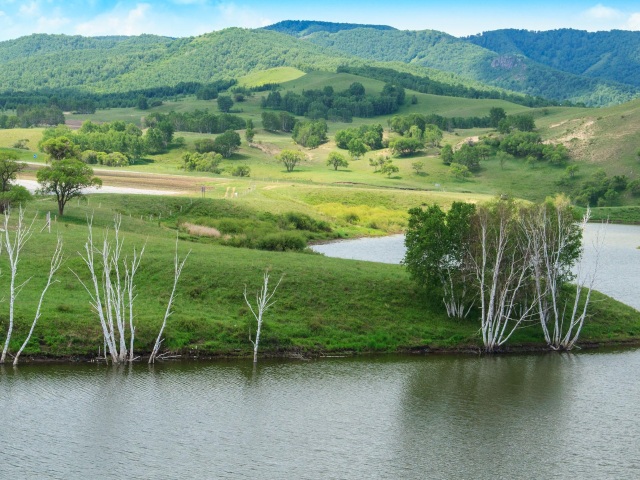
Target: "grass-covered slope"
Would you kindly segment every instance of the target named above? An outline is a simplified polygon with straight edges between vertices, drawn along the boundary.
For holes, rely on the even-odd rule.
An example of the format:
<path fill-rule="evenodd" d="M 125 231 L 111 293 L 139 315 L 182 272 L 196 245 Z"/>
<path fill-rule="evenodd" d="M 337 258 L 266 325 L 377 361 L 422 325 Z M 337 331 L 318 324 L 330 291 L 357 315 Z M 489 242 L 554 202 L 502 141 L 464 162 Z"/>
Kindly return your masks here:
<path fill-rule="evenodd" d="M 165 348 L 198 354 L 247 354 L 251 348 L 248 338 L 253 319 L 241 296 L 246 284 L 249 293 L 259 288 L 263 272 L 268 268 L 273 282 L 284 276 L 275 298 L 277 303 L 267 312 L 260 350 L 266 354 L 302 352 L 385 352 L 418 348 L 465 348 L 479 345 L 477 322 L 473 319 L 463 321 L 447 319 L 439 304 L 429 304 L 401 266 L 332 259 L 313 254 L 277 253 L 218 246 L 204 242 L 193 242 L 188 235 L 181 232 L 179 246 L 180 255 L 191 252 L 179 284 L 175 310 L 167 325 Z M 174 226 L 185 212 L 220 210 L 215 201 L 183 198 L 118 197 L 92 196 L 89 205 L 73 203 L 52 228 L 64 236 L 66 261 L 44 304 L 43 315 L 26 354 L 39 355 L 95 355 L 102 344 L 99 324 L 89 305 L 88 296 L 72 272 L 86 280 L 86 268 L 77 253 L 86 241 L 85 215 L 94 215 L 94 236 L 101 240 L 103 228 L 110 226 L 115 210 L 123 214 L 121 234 L 125 237 L 124 254 L 146 243 L 146 251 L 137 277 L 136 324 L 136 352 L 149 352 L 161 322 L 173 279 Z M 41 214 L 35 224 L 36 231 L 24 251 L 20 269 L 20 279 L 34 276 L 17 302 L 16 325 L 11 351 L 15 352 L 27 332 L 55 241 L 55 233 L 39 232 L 43 219 Z M 591 319 L 584 331 L 583 341 L 636 341 L 640 333 L 640 314 L 610 299 L 598 296 Z M 542 344 L 536 329 L 522 329 L 514 339 L 515 344 Z M 0 303 L 0 340 L 6 331 L 8 306 Z M 173 211 L 172 215 L 159 221 L 156 215 L 151 221 L 148 216 L 160 208 Z M 36 204 L 40 213 L 55 206 L 48 198 Z M 0 290 L 6 292 L 8 275 L 0 276 Z M 6 259 L 3 254 L 0 258 L 4 273 Z"/>

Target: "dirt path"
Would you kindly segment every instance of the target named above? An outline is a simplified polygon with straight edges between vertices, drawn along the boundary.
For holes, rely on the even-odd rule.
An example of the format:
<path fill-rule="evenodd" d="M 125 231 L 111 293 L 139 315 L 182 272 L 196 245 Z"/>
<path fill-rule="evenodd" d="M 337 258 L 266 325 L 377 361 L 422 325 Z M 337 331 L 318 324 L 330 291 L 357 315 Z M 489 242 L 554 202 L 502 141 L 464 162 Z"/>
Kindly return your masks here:
<path fill-rule="evenodd" d="M 132 172 L 132 171 L 96 168 L 93 173 L 103 180 L 103 186 L 100 190 L 88 189 L 87 193 L 124 193 L 158 195 L 176 195 L 197 194 L 203 186 L 222 185 L 229 180 L 207 177 L 195 177 L 178 175 Z M 35 172 L 41 164 L 30 163 L 25 171 L 20 174 L 17 182 L 31 190 L 35 190 L 38 186 L 35 180 Z"/>

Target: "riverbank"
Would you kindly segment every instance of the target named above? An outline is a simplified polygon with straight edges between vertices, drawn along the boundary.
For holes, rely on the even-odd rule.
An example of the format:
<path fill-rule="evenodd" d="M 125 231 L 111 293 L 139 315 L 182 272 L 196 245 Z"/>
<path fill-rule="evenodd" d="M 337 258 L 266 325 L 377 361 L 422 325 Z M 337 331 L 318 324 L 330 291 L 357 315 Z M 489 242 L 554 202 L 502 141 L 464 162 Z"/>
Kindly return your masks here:
<path fill-rule="evenodd" d="M 63 235 L 65 263 L 45 299 L 40 320 L 21 358 L 93 359 L 104 354 L 102 331 L 97 317 L 91 308 L 88 295 L 76 276 L 88 282 L 88 271 L 78 252 L 83 252 L 87 236 L 86 217 L 93 215 L 94 237 L 99 243 L 106 228 L 112 228 L 114 210 L 122 214 L 121 234 L 124 239 L 122 259 L 146 244 L 145 252 L 136 280 L 137 297 L 134 306 L 136 330 L 134 348 L 136 354 L 150 352 L 161 325 L 172 285 L 176 232 L 179 237 L 178 250 L 181 257 L 191 252 L 178 285 L 174 311 L 164 332 L 163 351 L 204 358 L 249 356 L 252 348 L 248 335 L 255 330 L 255 321 L 242 296 L 246 287 L 250 300 L 261 285 L 263 273 L 269 270 L 273 286 L 282 277 L 273 307 L 266 313 L 260 346 L 262 356 L 309 356 L 430 351 L 480 350 L 479 323 L 475 319 L 459 320 L 447 318 L 438 300 L 430 301 L 411 280 L 403 266 L 330 258 L 308 253 L 276 252 L 221 246 L 208 239 L 177 230 L 180 220 L 174 213 L 191 200 L 128 196 L 111 200 L 102 195 L 88 204 L 70 204 L 64 218 L 58 220 L 51 234 L 45 229 L 42 213 L 36 219 L 33 236 L 24 248 L 17 282 L 32 278 L 16 302 L 15 327 L 8 352 L 15 353 L 27 335 L 48 270 L 49 259 L 56 241 L 56 229 Z M 582 342 L 589 343 L 633 342 L 640 339 L 640 312 L 602 295 L 594 295 L 590 318 L 583 331 Z M 532 327 L 518 330 L 509 345 L 545 347 L 539 329 Z M 0 259 L 0 292 L 7 296 L 9 277 L 5 254 Z M 8 301 L 0 304 L 0 340 L 4 340 L 8 325 Z M 148 209 L 161 207 L 165 213 L 172 208 L 174 216 L 163 215 L 161 220 Z M 206 211 L 210 203 L 194 201 L 192 207 Z"/>

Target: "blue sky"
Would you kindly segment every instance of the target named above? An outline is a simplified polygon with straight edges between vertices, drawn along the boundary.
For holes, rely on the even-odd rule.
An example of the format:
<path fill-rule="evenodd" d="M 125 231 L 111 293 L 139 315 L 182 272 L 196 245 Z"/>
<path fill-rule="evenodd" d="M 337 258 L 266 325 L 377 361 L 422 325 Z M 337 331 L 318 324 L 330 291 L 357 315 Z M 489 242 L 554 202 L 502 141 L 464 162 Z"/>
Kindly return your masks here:
<path fill-rule="evenodd" d="M 600 2 L 535 0 L 524 6 L 516 0 L 433 1 L 399 0 L 325 0 L 318 2 L 299 0 L 262 1 L 252 0 L 223 1 L 207 0 L 113 1 L 103 0 L 0 0 L 0 41 L 35 33 L 57 33 L 87 35 L 133 35 L 148 33 L 175 37 L 192 36 L 232 26 L 254 28 L 289 19 L 318 20 L 340 22 L 386 24 L 397 28 L 414 30 L 433 29 L 460 36 L 502 28 L 521 28 L 533 30 L 546 30 L 558 28 L 572 28 L 592 31 L 613 29 L 640 30 L 640 1 L 610 1 Z"/>

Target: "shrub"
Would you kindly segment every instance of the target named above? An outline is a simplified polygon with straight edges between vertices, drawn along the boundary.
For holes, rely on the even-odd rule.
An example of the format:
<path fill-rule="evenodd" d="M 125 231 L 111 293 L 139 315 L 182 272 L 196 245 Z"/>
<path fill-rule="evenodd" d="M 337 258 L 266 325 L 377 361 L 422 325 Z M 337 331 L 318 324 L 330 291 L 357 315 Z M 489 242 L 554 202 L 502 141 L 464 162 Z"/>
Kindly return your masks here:
<path fill-rule="evenodd" d="M 269 234 L 258 240 L 256 247 L 261 250 L 278 251 L 303 251 L 306 247 L 306 243 L 305 239 L 301 234 L 294 232 L 280 232 L 282 233 Z"/>

